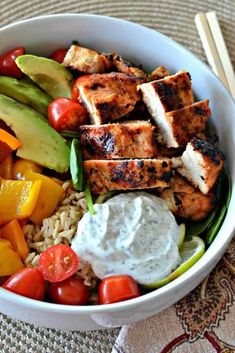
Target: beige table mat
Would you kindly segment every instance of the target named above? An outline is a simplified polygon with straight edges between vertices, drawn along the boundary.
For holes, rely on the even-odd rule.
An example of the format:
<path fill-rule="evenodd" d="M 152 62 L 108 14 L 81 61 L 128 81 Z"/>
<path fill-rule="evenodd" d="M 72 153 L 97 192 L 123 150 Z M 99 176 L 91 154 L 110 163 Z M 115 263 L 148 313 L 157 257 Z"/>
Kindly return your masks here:
<path fill-rule="evenodd" d="M 118 17 L 133 21 L 155 29 L 173 38 L 191 50 L 204 61 L 205 57 L 194 24 L 194 15 L 200 11 L 216 10 L 221 24 L 222 30 L 234 65 L 235 67 L 235 0 L 156 0 L 147 1 L 135 0 L 131 1 L 125 0 L 120 1 L 110 0 L 9 0 L 0 0 L 0 26 L 2 26 L 24 18 L 47 14 L 67 12 L 93 13 Z M 110 353 L 114 343 L 120 329 L 90 332 L 86 333 L 57 331 L 39 328 L 30 325 L 15 321 L 5 316 L 0 314 L 0 353 L 6 353 L 10 352 L 21 353 L 31 352 L 38 353 L 58 353 L 62 352 L 91 353 Z"/>

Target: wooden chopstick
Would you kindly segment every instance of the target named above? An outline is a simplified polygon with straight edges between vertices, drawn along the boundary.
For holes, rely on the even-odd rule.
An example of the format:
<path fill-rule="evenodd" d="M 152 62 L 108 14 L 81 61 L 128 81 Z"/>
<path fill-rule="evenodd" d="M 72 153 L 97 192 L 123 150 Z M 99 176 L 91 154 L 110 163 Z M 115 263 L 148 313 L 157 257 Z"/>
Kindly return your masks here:
<path fill-rule="evenodd" d="M 224 70 L 217 48 L 215 44 L 213 36 L 211 30 L 207 21 L 207 19 L 206 15 L 202 13 L 198 13 L 195 17 L 195 23 L 205 52 L 209 63 L 215 73 L 229 90 L 229 87 Z"/>
<path fill-rule="evenodd" d="M 209 24 L 210 29 L 213 36 L 216 47 L 222 64 L 227 81 L 229 89 L 233 97 L 235 98 L 235 76 L 233 68 L 228 52 L 223 36 L 221 30 L 216 14 L 213 10 L 212 12 L 210 12 L 206 13 L 206 17 Z"/>

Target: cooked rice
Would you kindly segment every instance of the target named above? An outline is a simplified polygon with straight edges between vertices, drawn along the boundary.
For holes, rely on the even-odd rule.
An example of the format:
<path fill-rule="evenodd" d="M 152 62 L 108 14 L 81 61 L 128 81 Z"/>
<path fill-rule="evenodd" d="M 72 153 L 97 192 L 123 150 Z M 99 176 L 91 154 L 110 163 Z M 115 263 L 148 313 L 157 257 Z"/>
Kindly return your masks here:
<path fill-rule="evenodd" d="M 52 216 L 43 220 L 43 224 L 41 226 L 32 224 L 26 224 L 23 228 L 23 232 L 30 250 L 29 254 L 25 260 L 25 264 L 28 266 L 37 266 L 39 257 L 42 252 L 53 245 L 62 244 L 70 245 L 74 236 L 75 236 L 77 229 L 77 224 L 79 221 L 87 211 L 87 206 L 84 192 L 77 192 L 73 190 L 70 182 L 66 182 L 62 185 L 65 191 L 58 208 Z M 97 282 L 97 279 L 89 263 L 80 262 L 77 274 L 80 278 L 84 279 L 84 284 L 88 286 L 95 287 Z"/>

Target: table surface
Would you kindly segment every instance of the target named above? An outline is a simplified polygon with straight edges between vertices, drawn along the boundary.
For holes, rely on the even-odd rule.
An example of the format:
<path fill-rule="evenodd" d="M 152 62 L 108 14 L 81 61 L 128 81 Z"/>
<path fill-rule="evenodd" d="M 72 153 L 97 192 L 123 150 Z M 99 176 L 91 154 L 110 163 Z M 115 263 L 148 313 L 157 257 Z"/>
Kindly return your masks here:
<path fill-rule="evenodd" d="M 194 23 L 195 13 L 216 10 L 222 29 L 233 64 L 235 64 L 235 0 L 150 0 L 143 1 L 141 0 L 123 0 L 119 1 L 111 0 L 32 0 L 28 1 L 22 0 L 1 0 L 0 15 L 0 27 L 15 21 L 30 17 L 48 14 L 63 13 L 90 13 L 118 17 L 142 24 L 168 35 L 182 44 L 193 52 L 204 61 L 206 61 L 196 30 Z M 37 353 L 70 352 L 97 353 L 104 353 L 111 352 L 113 344 L 119 332 L 119 329 L 96 331 L 86 333 L 57 331 L 49 329 L 38 328 L 34 326 L 13 320 L 10 318 L 0 314 L 0 352 L 4 353 L 13 352 L 20 353 L 33 352 Z"/>

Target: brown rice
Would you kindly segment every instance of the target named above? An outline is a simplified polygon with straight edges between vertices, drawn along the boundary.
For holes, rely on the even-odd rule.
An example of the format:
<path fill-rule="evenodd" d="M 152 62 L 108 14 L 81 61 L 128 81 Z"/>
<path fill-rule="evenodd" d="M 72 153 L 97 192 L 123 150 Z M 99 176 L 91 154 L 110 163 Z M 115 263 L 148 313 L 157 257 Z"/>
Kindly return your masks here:
<path fill-rule="evenodd" d="M 37 266 L 38 260 L 41 253 L 48 248 L 57 244 L 70 244 L 77 231 L 77 224 L 82 217 L 87 211 L 87 206 L 84 192 L 78 192 L 74 191 L 69 180 L 63 184 L 64 194 L 59 206 L 54 214 L 50 217 L 43 220 L 43 224 L 41 226 L 32 224 L 26 224 L 23 228 L 23 232 L 30 250 L 30 252 L 25 261 L 26 266 Z M 80 262 L 77 275 L 82 278 L 87 286 L 96 287 L 97 279 L 89 263 Z"/>

